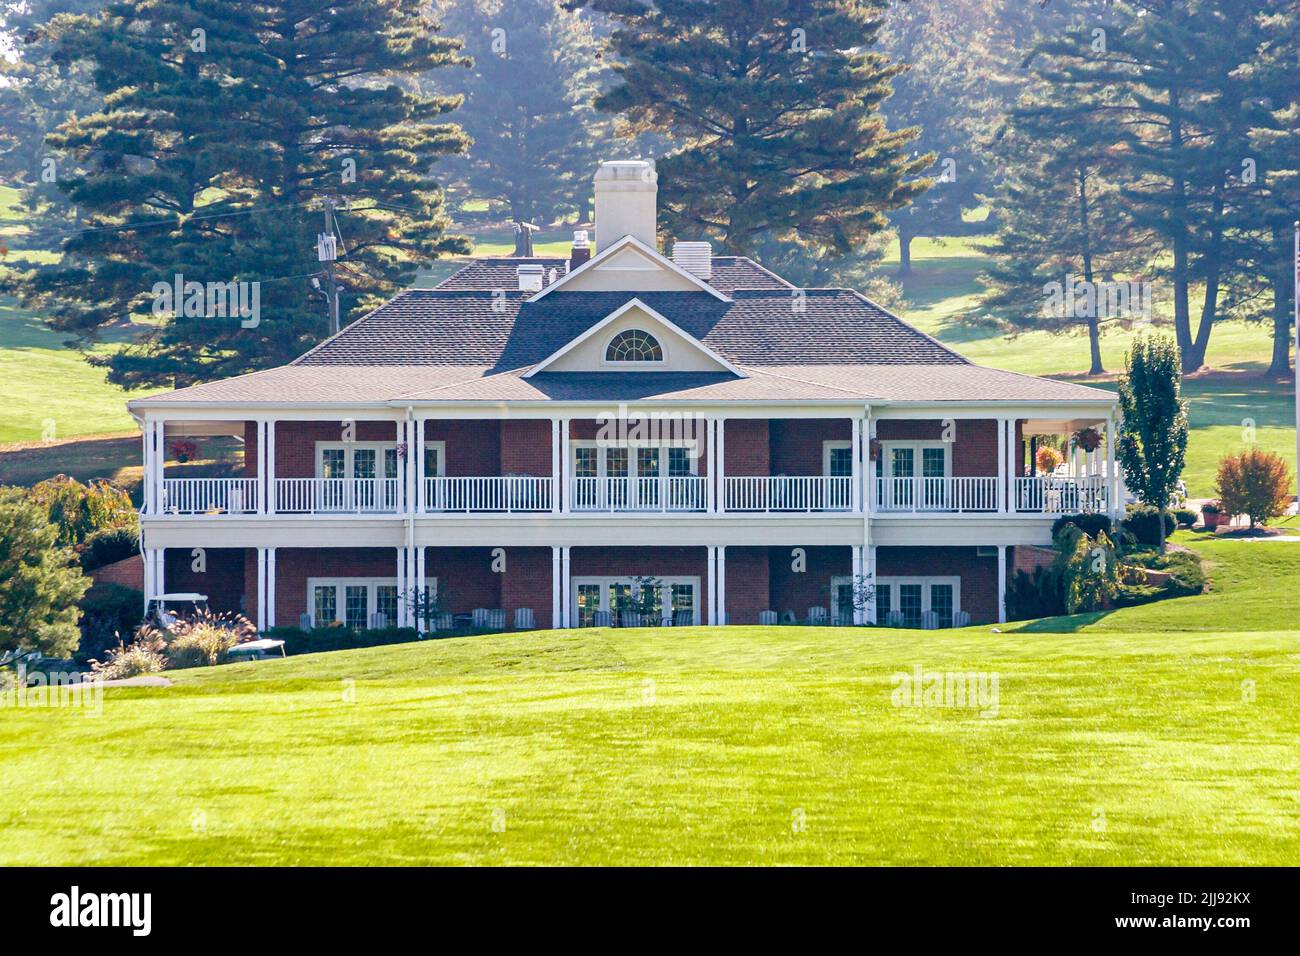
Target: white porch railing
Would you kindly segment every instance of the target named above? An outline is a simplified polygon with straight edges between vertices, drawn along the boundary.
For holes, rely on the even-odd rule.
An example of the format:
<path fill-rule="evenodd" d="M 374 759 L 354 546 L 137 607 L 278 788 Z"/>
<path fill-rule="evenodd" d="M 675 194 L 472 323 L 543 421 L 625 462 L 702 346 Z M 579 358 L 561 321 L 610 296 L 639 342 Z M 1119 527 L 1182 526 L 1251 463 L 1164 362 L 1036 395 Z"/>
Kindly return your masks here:
<path fill-rule="evenodd" d="M 785 512 L 852 511 L 852 478 L 844 476 L 725 476 L 723 510 L 745 512 Z"/>
<path fill-rule="evenodd" d="M 1037 476 L 1033 477 L 1017 477 L 1014 481 L 1014 511 L 1051 514 L 1104 513 L 1108 510 L 1107 480 L 1104 476 L 1072 477 Z"/>
<path fill-rule="evenodd" d="M 572 511 L 596 511 L 619 512 L 629 511 L 690 512 L 704 511 L 706 506 L 706 479 L 701 476 L 630 477 L 601 478 L 595 477 L 576 477 L 571 479 L 570 492 L 570 507 Z"/>
<path fill-rule="evenodd" d="M 504 476 L 500 477 L 425 477 L 426 503 L 426 512 L 547 512 L 551 510 L 553 479 L 546 476 Z"/>
<path fill-rule="evenodd" d="M 355 478 L 351 479 L 329 478 L 278 478 L 276 482 L 276 512 L 284 514 L 395 513 L 403 510 L 400 480 L 395 478 Z"/>
<path fill-rule="evenodd" d="M 249 514 L 258 512 L 258 480 L 254 478 L 174 478 L 163 480 L 161 509 L 163 514 L 189 515 L 210 514 Z"/>
<path fill-rule="evenodd" d="M 1000 510 L 998 477 L 893 477 L 876 479 L 876 496 L 875 509 L 879 512 L 995 512 Z"/>

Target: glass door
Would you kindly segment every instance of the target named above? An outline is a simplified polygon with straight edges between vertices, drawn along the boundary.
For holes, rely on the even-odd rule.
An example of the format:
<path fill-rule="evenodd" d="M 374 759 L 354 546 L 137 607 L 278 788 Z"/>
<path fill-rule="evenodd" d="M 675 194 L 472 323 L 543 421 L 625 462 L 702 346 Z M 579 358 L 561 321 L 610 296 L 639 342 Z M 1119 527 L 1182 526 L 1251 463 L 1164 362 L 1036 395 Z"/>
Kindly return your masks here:
<path fill-rule="evenodd" d="M 908 447 L 891 448 L 890 461 L 890 480 L 886 483 L 889 490 L 889 500 L 892 506 L 901 509 L 911 509 L 915 504 L 915 449 Z"/>
<path fill-rule="evenodd" d="M 637 447 L 636 452 L 636 492 L 637 496 L 636 507 L 653 510 L 659 509 L 661 500 L 661 462 L 660 449 L 655 447 Z"/>

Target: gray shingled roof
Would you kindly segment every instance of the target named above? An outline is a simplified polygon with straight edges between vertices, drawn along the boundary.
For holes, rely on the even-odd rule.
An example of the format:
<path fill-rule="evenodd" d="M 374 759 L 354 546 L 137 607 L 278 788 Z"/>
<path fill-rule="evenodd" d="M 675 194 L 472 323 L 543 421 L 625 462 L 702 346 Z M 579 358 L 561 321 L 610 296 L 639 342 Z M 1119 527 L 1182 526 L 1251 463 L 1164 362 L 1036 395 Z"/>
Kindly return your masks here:
<path fill-rule="evenodd" d="M 256 403 L 355 404 L 414 401 L 776 401 L 976 402 L 1019 401 L 1110 403 L 1114 396 L 1101 390 L 977 366 L 853 291 L 836 289 L 797 290 L 744 257 L 714 257 L 712 284 L 732 299 L 726 303 L 705 292 L 558 292 L 534 303 L 516 289 L 516 267 L 524 261 L 562 269 L 563 259 L 479 259 L 433 289 L 405 291 L 287 366 L 136 400 L 131 405 Z M 620 372 L 542 373 L 525 380 L 525 372 L 636 297 L 743 371 L 744 379 L 725 373 Z"/>

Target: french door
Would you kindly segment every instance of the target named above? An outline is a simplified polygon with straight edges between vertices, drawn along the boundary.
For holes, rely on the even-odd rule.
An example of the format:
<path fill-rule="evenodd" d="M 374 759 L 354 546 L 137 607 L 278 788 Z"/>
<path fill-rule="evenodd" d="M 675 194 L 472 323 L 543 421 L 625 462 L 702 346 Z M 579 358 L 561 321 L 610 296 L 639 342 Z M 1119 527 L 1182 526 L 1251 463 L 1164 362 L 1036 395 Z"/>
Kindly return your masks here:
<path fill-rule="evenodd" d="M 633 577 L 578 577 L 573 579 L 572 614 L 579 627 L 600 626 L 657 626 L 669 622 L 699 624 L 700 579 L 696 577 L 654 577 L 656 592 L 645 601 L 640 600 L 643 585 Z"/>

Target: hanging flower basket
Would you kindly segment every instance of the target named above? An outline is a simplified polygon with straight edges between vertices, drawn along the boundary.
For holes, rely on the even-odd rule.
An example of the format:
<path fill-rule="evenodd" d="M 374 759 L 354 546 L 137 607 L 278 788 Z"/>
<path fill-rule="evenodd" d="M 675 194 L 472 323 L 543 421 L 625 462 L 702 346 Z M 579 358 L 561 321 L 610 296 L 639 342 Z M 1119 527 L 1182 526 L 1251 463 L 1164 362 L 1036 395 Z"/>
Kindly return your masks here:
<path fill-rule="evenodd" d="M 880 459 L 882 448 L 880 439 L 870 439 L 868 444 L 869 458 L 872 462 Z"/>
<path fill-rule="evenodd" d="M 1096 450 L 1100 447 L 1102 440 L 1101 434 L 1096 428 L 1090 427 L 1086 427 L 1075 432 L 1073 436 L 1076 445 L 1088 453 Z"/>
<path fill-rule="evenodd" d="M 397 457 L 404 459 L 407 455 L 407 443 L 398 443 L 395 447 Z"/>
<path fill-rule="evenodd" d="M 170 450 L 174 458 L 180 463 L 185 463 L 198 458 L 198 447 L 194 442 L 187 440 L 177 440 L 171 444 Z"/>

